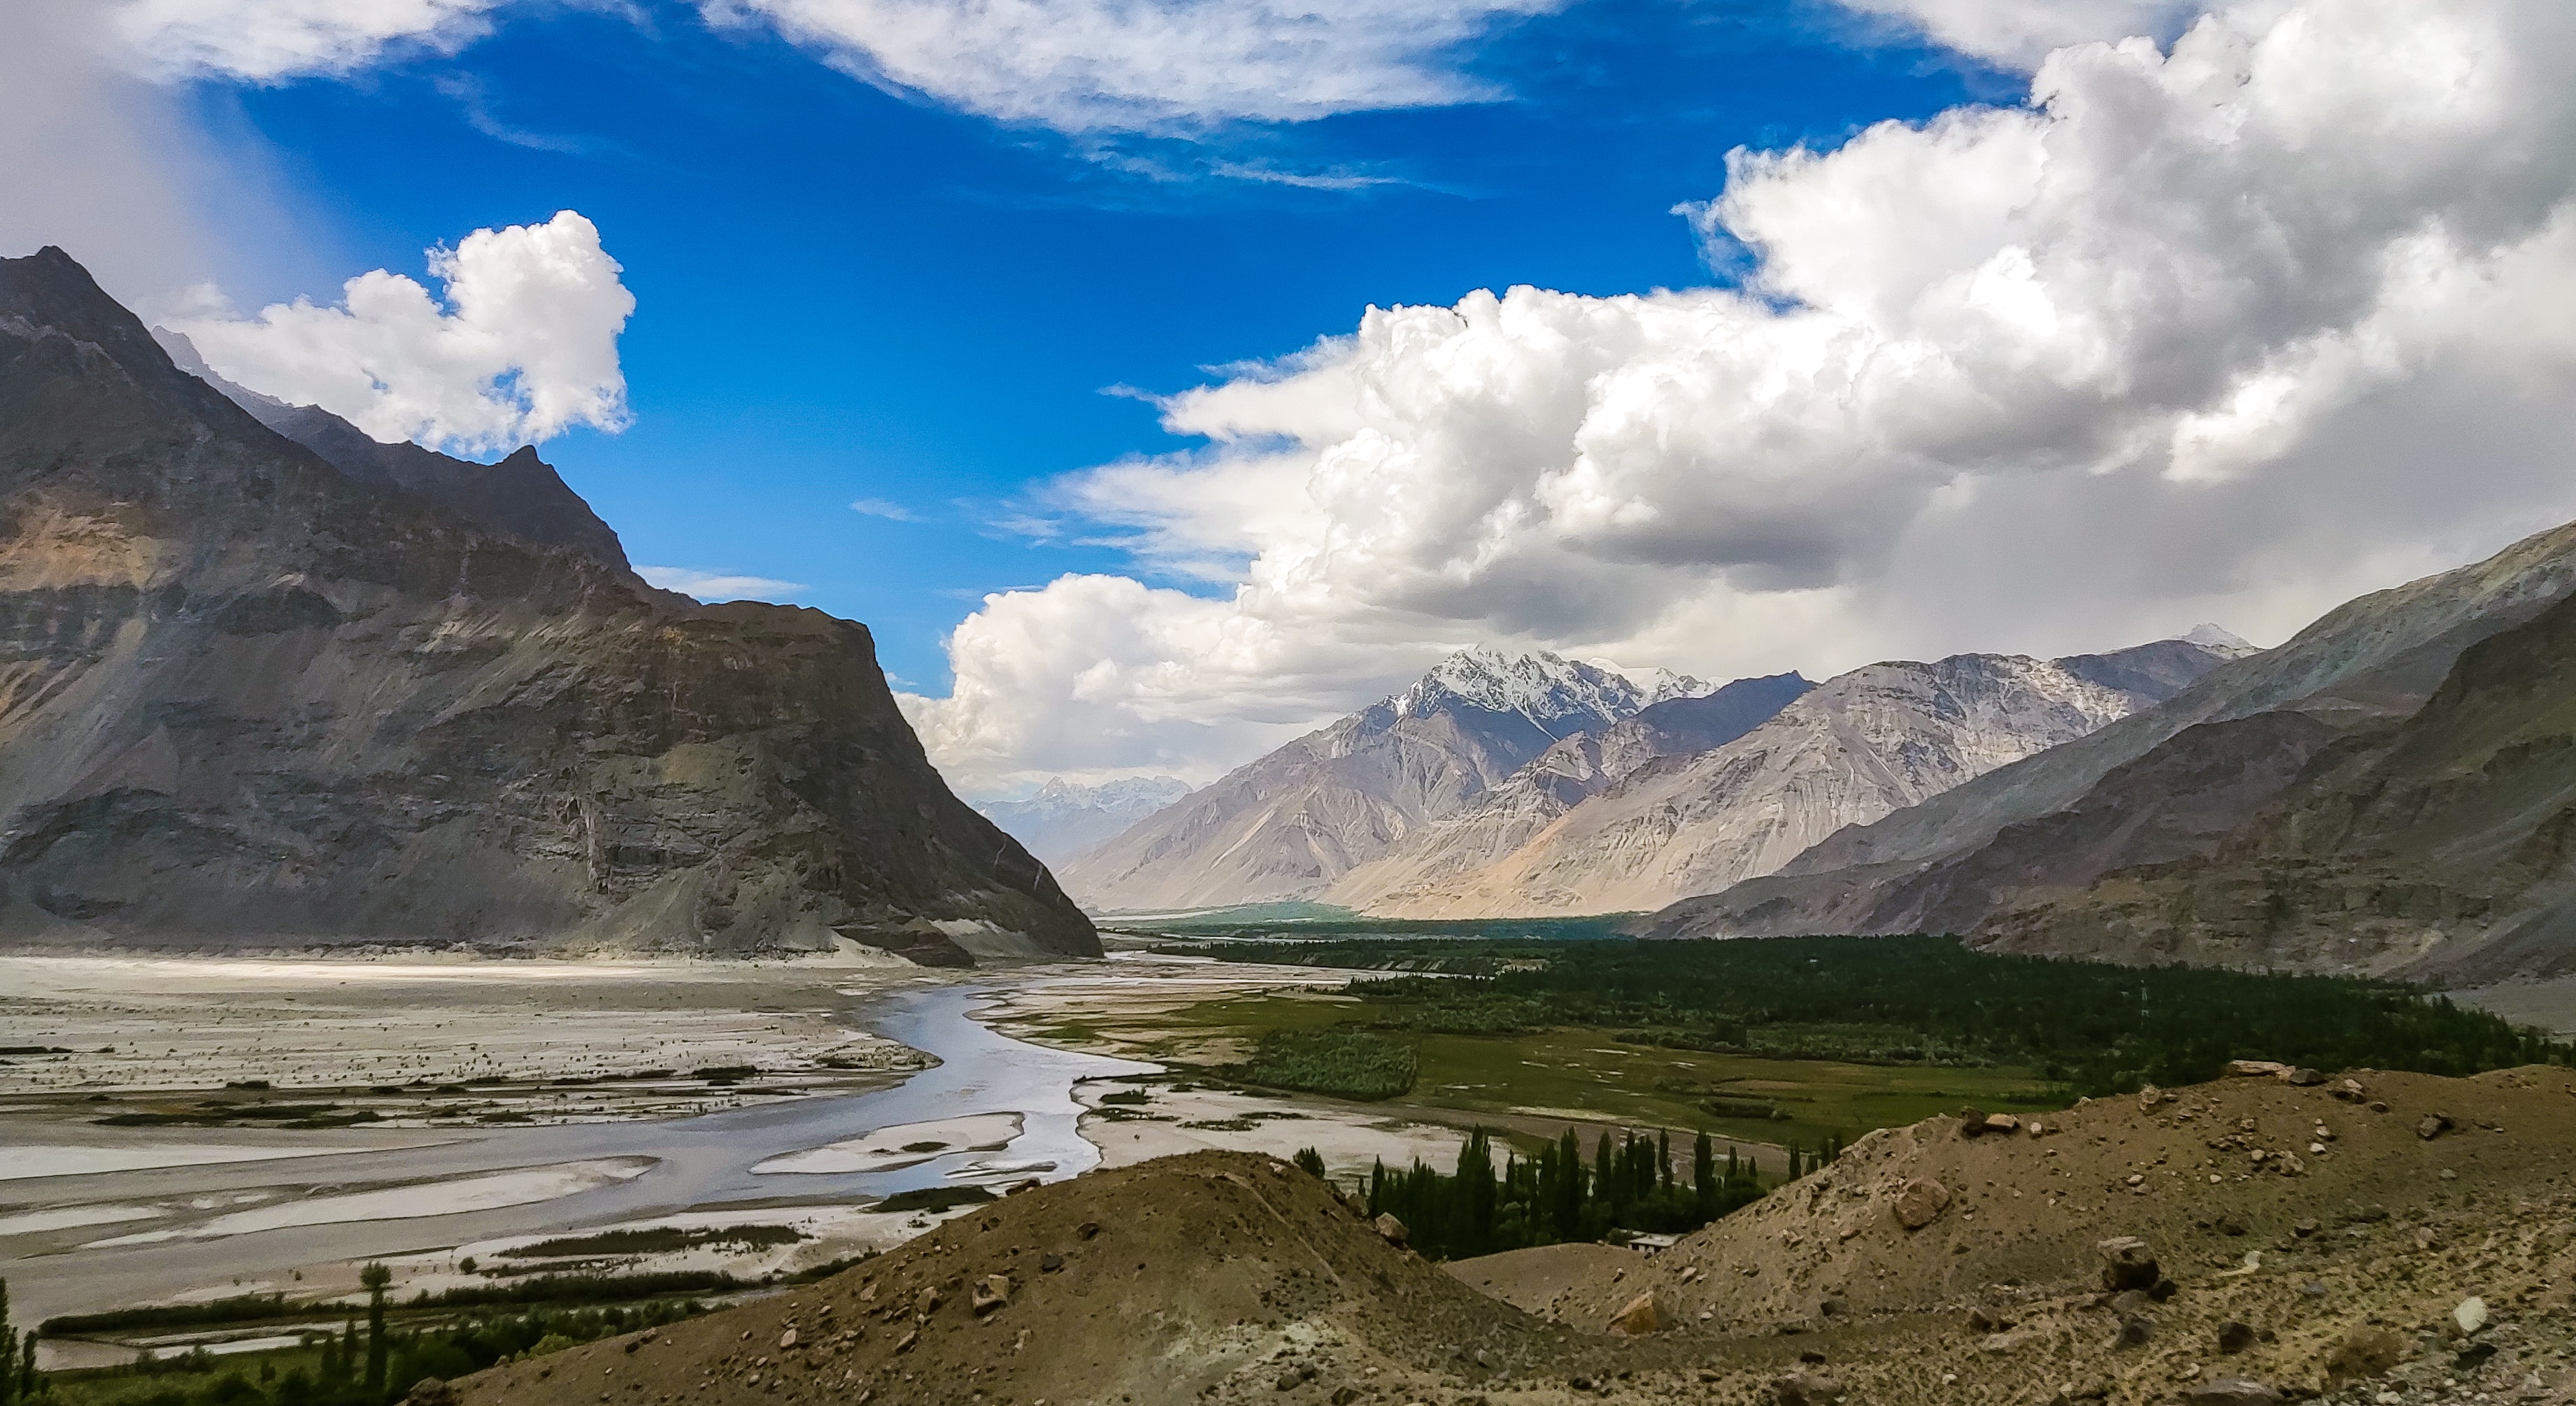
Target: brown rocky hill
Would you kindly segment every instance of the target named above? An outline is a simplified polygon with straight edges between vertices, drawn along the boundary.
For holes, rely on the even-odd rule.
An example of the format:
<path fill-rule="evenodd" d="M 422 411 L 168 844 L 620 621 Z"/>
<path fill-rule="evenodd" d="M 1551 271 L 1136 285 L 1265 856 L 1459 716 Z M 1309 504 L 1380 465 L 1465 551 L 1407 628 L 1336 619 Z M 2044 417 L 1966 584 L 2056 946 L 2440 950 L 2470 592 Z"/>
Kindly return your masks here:
<path fill-rule="evenodd" d="M 2525 623 L 2576 591 L 2576 524 L 2527 537 L 2484 561 L 2368 595 L 2336 608 L 2278 647 L 2222 664 L 2168 700 L 1870 823 L 1839 830 L 1771 874 L 1672 904 L 1636 926 L 1655 936 L 1728 936 L 1821 933 L 1972 932 L 1998 910 L 2087 887 L 2111 870 L 2205 855 L 2270 802 L 2333 736 L 2387 726 L 2423 706 L 2469 646 Z"/>
<path fill-rule="evenodd" d="M 2135 962 L 2191 961 L 2326 970 L 2394 971 L 2463 986 L 2576 972 L 2576 597 L 2465 650 L 2432 698 L 2404 721 L 2343 736 L 2285 779 L 2260 809 L 2202 849 L 2114 870 L 2084 889 L 2037 896 L 1989 917 L 1975 942 L 1988 950 L 2063 953 Z"/>
<path fill-rule="evenodd" d="M 1097 936 L 1040 864 L 948 792 L 894 705 L 864 627 L 810 610 L 748 603 L 704 607 L 636 583 L 621 554 L 545 487 L 508 477 L 539 466 L 527 450 L 498 466 L 406 465 L 455 482 L 418 489 L 342 471 L 184 371 L 65 254 L 0 260 L 0 876 L 0 937 L 21 943 L 154 945 L 214 949 L 387 942 L 718 952 L 829 948 L 850 939 L 954 962 L 973 950 L 1096 954 Z"/>
<path fill-rule="evenodd" d="M 1952 1118 L 1865 1138 L 1834 1164 L 1652 1257 L 1595 1246 L 1545 1247 L 1436 1269 L 1389 1242 L 1320 1182 L 1266 1157 L 1200 1152 L 1014 1194 L 825 1282 L 674 1326 L 499 1367 L 416 1398 L 483 1403 L 1037 1403 L 1561 1403 L 1583 1401 L 1730 1403 L 2249 1403 L 2331 1391 L 2339 1401 L 2571 1400 L 2576 1323 L 2564 1258 L 2576 1244 L 2576 1076 L 2552 1067 L 2455 1080 L 2357 1071 L 2358 1097 L 2263 1077 L 2087 1104 L 2028 1128 L 1968 1138 Z M 2138 1289 L 2113 1296 L 2101 1241 L 2135 1237 L 2119 1261 Z M 2420 1383 L 2460 1395 L 2408 1395 Z"/>

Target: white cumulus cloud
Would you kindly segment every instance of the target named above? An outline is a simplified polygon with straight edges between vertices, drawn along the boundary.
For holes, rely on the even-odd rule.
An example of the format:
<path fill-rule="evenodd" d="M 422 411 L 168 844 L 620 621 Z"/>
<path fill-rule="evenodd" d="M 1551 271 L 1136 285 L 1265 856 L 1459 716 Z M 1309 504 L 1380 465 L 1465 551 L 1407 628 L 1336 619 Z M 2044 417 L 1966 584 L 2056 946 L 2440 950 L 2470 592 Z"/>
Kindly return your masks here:
<path fill-rule="evenodd" d="M 344 73 L 378 62 L 390 50 L 415 49 L 450 52 L 486 32 L 502 0 L 129 0 L 113 10 L 114 27 L 151 71 L 170 78 L 210 74 L 266 83 L 310 73 Z"/>
<path fill-rule="evenodd" d="M 2200 19 L 2166 50 L 2145 39 L 2062 48 L 2037 65 L 2028 108 L 1958 110 L 1921 125 L 1881 124 L 1831 151 L 1738 152 L 1725 191 L 1692 211 L 1703 235 L 1750 272 L 1744 286 L 1595 298 L 1522 287 L 1445 306 L 1377 309 L 1303 356 L 1167 399 L 1166 423 L 1206 449 L 1079 474 L 1052 489 L 1054 504 L 1126 529 L 1159 565 L 1220 580 L 1209 596 L 1082 576 L 991 599 L 955 632 L 952 696 L 913 705 L 937 757 L 970 785 L 1121 765 L 1208 775 L 1263 742 L 1386 688 L 1442 649 L 1484 637 L 1723 676 L 1973 649 L 2075 650 L 2155 638 L 2207 618 L 2273 640 L 2347 595 L 2465 559 L 2576 511 L 2576 12 L 2559 0 L 2266 0 Z"/>
<path fill-rule="evenodd" d="M 214 369 L 240 384 L 293 403 L 320 405 L 379 438 L 485 451 L 547 439 L 578 424 L 615 432 L 628 418 L 616 342 L 636 304 L 590 220 L 565 210 L 544 224 L 477 230 L 450 249 L 430 250 L 430 271 L 443 282 L 443 300 L 409 277 L 378 269 L 346 281 L 339 304 L 325 307 L 300 298 L 245 318 L 216 307 L 164 321 L 190 338 Z"/>
<path fill-rule="evenodd" d="M 636 571 L 649 584 L 657 588 L 689 595 L 704 601 L 725 601 L 751 599 L 775 600 L 794 597 L 811 589 L 803 584 L 750 575 L 666 566 L 639 566 Z"/>
<path fill-rule="evenodd" d="M 1837 0 L 1844 8 L 1898 22 L 1944 46 L 2000 64 L 2028 69 L 2057 49 L 2090 41 L 2110 41 L 2135 36 L 2169 36 L 2210 6 L 2201 0 Z"/>

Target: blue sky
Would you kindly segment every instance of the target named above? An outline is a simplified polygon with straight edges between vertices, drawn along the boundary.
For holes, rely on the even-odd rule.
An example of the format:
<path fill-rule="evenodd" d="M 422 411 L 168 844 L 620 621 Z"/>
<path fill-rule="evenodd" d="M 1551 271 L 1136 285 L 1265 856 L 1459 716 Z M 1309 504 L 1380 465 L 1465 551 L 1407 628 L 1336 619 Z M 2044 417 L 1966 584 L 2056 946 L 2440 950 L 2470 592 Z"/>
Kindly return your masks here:
<path fill-rule="evenodd" d="M 342 277 L 378 266 L 424 279 L 423 250 L 478 228 L 543 220 L 562 207 L 590 217 L 638 304 L 620 345 L 634 421 L 617 435 L 576 429 L 543 451 L 622 533 L 634 560 L 803 584 L 790 598 L 870 623 L 890 673 L 934 694 L 949 684 L 941 640 L 985 593 L 1079 571 L 1138 570 L 1125 552 L 1003 528 L 1030 483 L 1119 457 L 1178 448 L 1149 403 L 1103 390 L 1179 391 L 1208 379 L 1203 366 L 1283 355 L 1347 327 L 1366 304 L 1451 303 L 1469 290 L 1523 283 L 1602 295 L 1711 279 L 1676 204 L 1716 194 L 1730 148 L 1834 144 L 1871 120 L 1921 117 L 1975 96 L 2011 96 L 2013 80 L 1838 10 L 1796 5 L 1640 0 L 1499 23 L 1465 65 L 1507 96 L 1463 107 L 1340 115 L 1306 123 L 1227 123 L 1184 137 L 1067 137 L 1031 123 L 1003 123 L 854 80 L 766 29 L 711 30 L 693 11 L 651 9 L 646 21 L 569 9 L 521 17 L 457 51 L 268 86 L 199 82 L 208 126 L 265 151 L 296 194 L 303 246 L 227 292 L 245 306 L 329 294 Z M 1345 184 L 1326 188 L 1209 173 L 1223 163 Z M 861 498 L 898 505 L 914 522 L 851 511 Z"/>
<path fill-rule="evenodd" d="M 59 243 L 253 389 L 328 405 L 376 433 L 498 453 L 532 435 L 650 568 L 797 585 L 767 592 L 867 622 L 930 755 L 971 796 L 1156 773 L 1203 781 L 1482 642 L 1725 678 L 1976 651 L 2055 655 L 2177 635 L 2206 619 L 2270 644 L 2350 596 L 2479 557 L 2576 509 L 2576 10 L 2556 0 L 756 0 L 21 0 L 0 63 L 0 246 Z"/>

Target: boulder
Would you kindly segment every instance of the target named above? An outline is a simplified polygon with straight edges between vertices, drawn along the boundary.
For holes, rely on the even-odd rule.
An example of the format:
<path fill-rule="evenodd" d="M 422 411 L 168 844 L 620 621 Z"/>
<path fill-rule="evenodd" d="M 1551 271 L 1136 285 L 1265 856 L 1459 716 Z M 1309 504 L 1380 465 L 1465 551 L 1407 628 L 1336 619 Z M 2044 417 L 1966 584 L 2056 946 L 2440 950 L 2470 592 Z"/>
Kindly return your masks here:
<path fill-rule="evenodd" d="M 2154 1332 L 2153 1322 L 2141 1316 L 2129 1316 L 2122 1320 L 2113 1344 L 2115 1349 L 2130 1349 L 2142 1347 L 2152 1340 Z"/>
<path fill-rule="evenodd" d="M 2281 1077 L 2291 1066 L 2275 1061 L 2238 1059 L 2230 1061 L 2226 1068 L 2226 1075 L 2233 1077 Z"/>
<path fill-rule="evenodd" d="M 2473 1336 L 2486 1326 L 2490 1316 L 2488 1306 L 2483 1298 L 2473 1296 L 2465 1299 L 2454 1308 L 2451 1317 L 2462 1336 Z"/>
<path fill-rule="evenodd" d="M 1409 1233 L 1402 1221 L 1390 1213 L 1381 1213 L 1373 1220 L 1373 1227 L 1378 1235 L 1389 1244 L 1403 1246 L 1409 1243 Z"/>
<path fill-rule="evenodd" d="M 1636 1337 L 1648 1336 L 1660 1330 L 1661 1323 L 1654 1294 L 1651 1290 L 1638 1295 L 1621 1308 L 1610 1320 L 1609 1331 L 1623 1336 Z"/>
<path fill-rule="evenodd" d="M 2186 1388 L 2183 1397 L 2186 1406 L 2262 1406 L 2266 1403 L 2279 1403 L 2285 1400 L 2282 1393 L 2269 1385 L 2242 1378 L 2225 1378 L 2195 1384 Z"/>
<path fill-rule="evenodd" d="M 1960 1129 L 1963 1136 L 1974 1138 L 1984 1133 L 1988 1127 L 1988 1116 L 1981 1110 L 1971 1107 L 1961 1109 L 1960 1118 Z"/>
<path fill-rule="evenodd" d="M 2335 1082 L 2328 1091 L 2331 1096 L 2339 1100 L 2350 1102 L 2366 1102 L 2368 1097 L 2365 1087 L 2355 1079 L 2348 1077 Z"/>
<path fill-rule="evenodd" d="M 2020 1120 L 2017 1116 L 2009 1114 L 1992 1114 L 1984 1120 L 1985 1131 L 1989 1133 L 2008 1134 L 2017 1132 L 2020 1127 Z"/>
<path fill-rule="evenodd" d="M 1899 1222 L 1909 1231 L 1921 1229 L 1939 1218 L 1952 1200 L 1950 1190 L 1937 1180 L 1927 1177 L 1918 1177 L 1908 1181 L 1899 1188 L 1893 1200 L 1892 1209 Z"/>
<path fill-rule="evenodd" d="M 2133 1236 L 2120 1236 L 2098 1242 L 2097 1249 L 2104 1258 L 2103 1283 L 2106 1290 L 2115 1293 L 2132 1290 L 2145 1291 L 2153 1288 L 2160 1277 L 2160 1265 L 2144 1240 Z"/>
<path fill-rule="evenodd" d="M 2427 1115 L 2416 1124 L 2416 1133 L 2420 1139 L 2431 1140 L 2452 1129 L 2455 1125 L 2452 1119 L 2445 1113 L 2435 1112 Z"/>
<path fill-rule="evenodd" d="M 2242 1352 L 2254 1344 L 2257 1337 L 2256 1329 L 2240 1321 L 2231 1321 L 2222 1325 L 2216 1332 L 2216 1346 L 2219 1353 L 2231 1355 Z"/>
<path fill-rule="evenodd" d="M 2326 1077 L 2319 1070 L 2303 1067 L 2293 1067 L 2285 1070 L 2278 1076 L 2286 1083 L 2301 1087 L 2314 1087 L 2326 1083 Z"/>

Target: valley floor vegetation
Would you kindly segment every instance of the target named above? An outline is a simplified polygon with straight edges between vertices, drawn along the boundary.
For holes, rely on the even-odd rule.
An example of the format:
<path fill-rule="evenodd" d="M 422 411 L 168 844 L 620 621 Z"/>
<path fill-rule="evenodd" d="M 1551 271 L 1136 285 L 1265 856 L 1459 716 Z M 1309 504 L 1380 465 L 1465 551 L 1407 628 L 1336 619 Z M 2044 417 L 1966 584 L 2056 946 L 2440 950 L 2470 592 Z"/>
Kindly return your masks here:
<path fill-rule="evenodd" d="M 1691 941 L 1372 938 L 1220 942 L 1169 947 L 1228 960 L 1327 966 L 1396 974 L 1355 980 L 1349 991 L 1362 1005 L 1339 1018 L 1371 1051 L 1334 1056 L 1313 1036 L 1259 1052 L 1241 1074 L 1289 1087 L 1358 1094 L 1358 1081 L 1315 1077 L 1318 1071 L 1394 1068 L 1400 1061 L 1385 1042 L 1410 1038 L 1427 1054 L 1431 1036 L 1520 1037 L 1566 1028 L 1597 1031 L 1622 1044 L 1771 1060 L 1950 1069 L 2018 1067 L 2047 1082 L 2060 1101 L 2217 1078 L 2230 1059 L 2263 1058 L 2326 1069 L 2373 1068 L 2457 1076 L 2526 1064 L 2576 1062 L 2576 1048 L 2417 986 L 2381 979 L 2255 973 L 2186 966 L 2146 968 L 1975 953 L 1951 938 L 1920 936 Z M 1760 1097 L 1709 1097 L 1705 1111 L 1720 1117 L 1768 1116 Z"/>
<path fill-rule="evenodd" d="M 1669 1133 L 1601 1132 L 1588 1159 L 1573 1128 L 1525 1157 L 1508 1150 L 1499 1173 L 1493 1164 L 1494 1145 L 1486 1129 L 1476 1128 L 1461 1148 L 1455 1171 L 1445 1174 L 1419 1160 L 1400 1172 L 1373 1165 L 1365 1190 L 1367 1215 L 1391 1214 L 1405 1226 L 1410 1247 L 1433 1259 L 1457 1259 L 1546 1244 L 1620 1239 L 1635 1232 L 1685 1234 L 1762 1197 L 1766 1188 L 1732 1146 L 1721 1163 L 1708 1133 L 1697 1134 L 1687 1178 L 1678 1174 Z M 1789 1171 L 1791 1180 L 1840 1153 L 1831 1143 L 1812 1158 L 1793 1153 Z M 1299 1164 L 1322 1176 L 1321 1158 L 1301 1153 Z"/>

